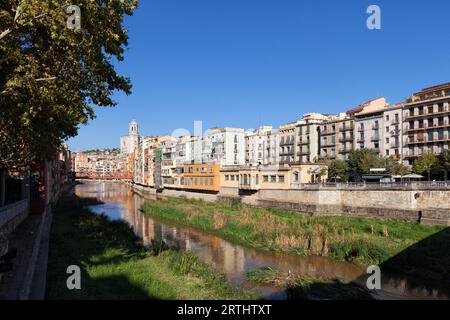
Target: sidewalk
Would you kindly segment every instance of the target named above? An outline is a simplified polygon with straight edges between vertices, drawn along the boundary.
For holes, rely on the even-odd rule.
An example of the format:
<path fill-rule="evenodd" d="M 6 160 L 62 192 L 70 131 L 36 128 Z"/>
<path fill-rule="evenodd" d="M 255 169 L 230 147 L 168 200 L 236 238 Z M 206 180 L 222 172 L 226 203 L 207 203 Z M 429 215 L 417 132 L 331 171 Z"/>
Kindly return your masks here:
<path fill-rule="evenodd" d="M 5 273 L 0 283 L 0 300 L 40 300 L 45 298 L 45 290 L 49 240 L 52 215 L 51 212 L 51 206 L 46 213 L 39 215 L 29 215 L 9 237 L 9 248 L 17 248 L 17 256 L 13 261 L 13 270 L 7 273 Z"/>

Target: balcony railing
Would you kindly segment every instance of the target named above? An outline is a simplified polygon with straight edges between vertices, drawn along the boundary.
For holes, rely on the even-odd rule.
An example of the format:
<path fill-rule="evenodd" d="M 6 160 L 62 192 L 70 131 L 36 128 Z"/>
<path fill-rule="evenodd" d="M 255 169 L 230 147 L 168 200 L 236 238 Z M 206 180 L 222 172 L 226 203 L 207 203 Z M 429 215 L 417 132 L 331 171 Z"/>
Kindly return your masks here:
<path fill-rule="evenodd" d="M 352 136 L 348 137 L 341 137 L 339 140 L 340 143 L 351 142 L 355 141 L 354 140 L 354 137 Z"/>
<path fill-rule="evenodd" d="M 305 156 L 310 154 L 310 151 L 308 150 L 300 150 L 302 151 L 298 151 L 297 154 L 299 156 Z"/>
<path fill-rule="evenodd" d="M 335 142 L 331 142 L 325 141 L 327 142 L 322 142 L 322 147 L 328 147 L 335 146 L 336 144 Z"/>
<path fill-rule="evenodd" d="M 321 135 L 331 135 L 336 134 L 336 130 L 323 130 L 325 131 L 321 131 Z"/>
<path fill-rule="evenodd" d="M 353 126 L 342 126 L 344 127 L 340 127 L 339 130 L 341 132 L 349 131 L 353 131 L 354 130 Z"/>
<path fill-rule="evenodd" d="M 306 145 L 310 144 L 310 140 L 300 140 L 298 143 L 298 145 Z"/>

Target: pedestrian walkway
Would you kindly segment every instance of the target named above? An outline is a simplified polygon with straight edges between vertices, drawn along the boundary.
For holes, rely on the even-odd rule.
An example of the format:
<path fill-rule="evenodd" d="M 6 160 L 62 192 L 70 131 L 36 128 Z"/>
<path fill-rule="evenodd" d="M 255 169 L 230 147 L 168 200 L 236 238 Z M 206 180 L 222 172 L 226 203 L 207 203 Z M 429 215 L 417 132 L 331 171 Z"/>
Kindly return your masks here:
<path fill-rule="evenodd" d="M 0 300 L 24 300 L 33 299 L 37 300 L 44 299 L 45 295 L 45 288 L 47 264 L 48 252 L 48 244 L 51 222 L 51 210 L 47 210 L 45 214 L 28 216 L 9 237 L 9 248 L 17 248 L 17 257 L 12 260 L 13 264 L 13 270 L 9 272 L 5 273 L 0 283 Z"/>

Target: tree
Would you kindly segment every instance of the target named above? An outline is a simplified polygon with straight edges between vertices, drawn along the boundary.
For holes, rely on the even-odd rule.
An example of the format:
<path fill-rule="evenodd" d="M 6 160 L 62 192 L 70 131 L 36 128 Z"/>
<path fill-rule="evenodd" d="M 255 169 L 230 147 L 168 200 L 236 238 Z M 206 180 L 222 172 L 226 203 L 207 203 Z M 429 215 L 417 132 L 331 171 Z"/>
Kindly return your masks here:
<path fill-rule="evenodd" d="M 94 106 L 115 106 L 116 102 L 112 100 L 112 93 L 119 91 L 131 94 L 131 84 L 129 79 L 116 73 L 114 62 L 123 60 L 128 40 L 127 33 L 122 25 L 124 17 L 132 14 L 137 5 L 137 0 L 78 0 L 77 4 L 81 10 L 81 28 L 77 30 L 66 27 L 68 16 L 59 0 L 2 0 L 0 7 L 0 168 L 7 168 L 17 165 L 27 165 L 34 159 L 52 158 L 60 144 L 68 138 L 76 135 L 80 124 L 85 124 L 95 117 Z"/>
<path fill-rule="evenodd" d="M 348 170 L 348 166 L 346 161 L 342 160 L 334 160 L 329 163 L 328 168 L 329 177 L 333 177 L 336 178 L 345 174 Z"/>
<path fill-rule="evenodd" d="M 414 172 L 418 174 L 422 174 L 427 173 L 428 177 L 428 181 L 430 181 L 430 177 L 432 170 L 438 167 L 439 165 L 439 161 L 438 157 L 437 157 L 431 153 L 425 153 L 415 160 L 413 164 L 413 168 Z"/>
<path fill-rule="evenodd" d="M 446 149 L 440 154 L 439 159 L 441 168 L 444 170 L 444 176 L 446 182 L 448 178 L 448 173 L 450 169 L 450 150 L 448 149 Z"/>
<path fill-rule="evenodd" d="M 381 166 L 385 168 L 389 174 L 396 175 L 400 175 L 402 176 L 410 173 L 410 169 L 398 161 L 393 159 L 392 157 L 383 157 L 385 158 L 381 158 Z"/>
<path fill-rule="evenodd" d="M 353 171 L 354 173 L 358 175 L 370 173 L 370 169 L 380 167 L 381 161 L 378 155 L 374 150 L 368 149 L 362 148 L 364 149 L 352 150 L 349 155 L 348 162 L 349 169 Z"/>

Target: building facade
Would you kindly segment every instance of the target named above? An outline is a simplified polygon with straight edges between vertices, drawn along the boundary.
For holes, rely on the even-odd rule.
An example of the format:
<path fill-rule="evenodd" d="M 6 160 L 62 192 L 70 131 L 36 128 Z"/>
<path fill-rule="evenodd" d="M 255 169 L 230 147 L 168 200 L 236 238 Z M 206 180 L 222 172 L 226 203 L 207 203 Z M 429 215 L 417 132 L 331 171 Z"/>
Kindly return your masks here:
<path fill-rule="evenodd" d="M 406 102 L 404 108 L 404 119 L 403 123 L 404 135 L 404 157 L 407 163 L 412 164 L 415 159 L 425 153 L 431 153 L 438 156 L 444 150 L 449 149 L 450 137 L 450 83 L 440 85 L 426 88 L 412 95 Z"/>

